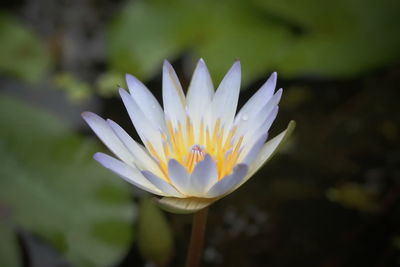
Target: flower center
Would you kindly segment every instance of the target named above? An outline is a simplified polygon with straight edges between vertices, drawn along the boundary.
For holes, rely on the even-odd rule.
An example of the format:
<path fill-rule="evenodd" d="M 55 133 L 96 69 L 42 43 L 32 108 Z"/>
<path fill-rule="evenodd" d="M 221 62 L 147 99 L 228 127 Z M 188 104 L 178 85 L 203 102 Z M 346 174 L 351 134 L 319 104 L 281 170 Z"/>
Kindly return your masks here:
<path fill-rule="evenodd" d="M 204 147 L 200 146 L 202 145 L 194 144 L 196 145 L 193 145 L 185 157 L 185 158 L 184 162 L 187 168 L 189 173 L 191 173 L 193 170 L 196 164 L 204 159 L 205 155 L 206 155 Z"/>
<path fill-rule="evenodd" d="M 168 160 L 172 158 L 178 161 L 187 168 L 189 173 L 192 173 L 197 163 L 203 160 L 206 154 L 210 155 L 216 163 L 219 180 L 232 172 L 233 168 L 238 162 L 242 149 L 243 136 L 235 136 L 236 130 L 236 126 L 228 130 L 224 128 L 219 119 L 213 125 L 205 127 L 203 121 L 196 129 L 188 116 L 184 127 L 179 121 L 175 127 L 171 121 L 167 121 L 168 133 L 161 133 L 164 146 L 162 151 L 156 151 L 150 142 L 146 144 L 152 156 L 156 159 L 159 166 L 164 175 L 164 178 L 169 182 L 168 171 Z"/>

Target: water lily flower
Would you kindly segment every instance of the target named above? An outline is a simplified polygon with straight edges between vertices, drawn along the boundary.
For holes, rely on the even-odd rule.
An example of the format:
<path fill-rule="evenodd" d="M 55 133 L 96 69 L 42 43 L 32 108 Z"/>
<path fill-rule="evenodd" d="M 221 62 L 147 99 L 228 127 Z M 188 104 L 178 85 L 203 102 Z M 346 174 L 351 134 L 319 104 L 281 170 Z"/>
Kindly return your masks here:
<path fill-rule="evenodd" d="M 275 91 L 277 74 L 273 73 L 265 83 L 236 114 L 241 78 L 241 68 L 239 60 L 235 62 L 215 91 L 206 63 L 201 59 L 198 63 L 185 97 L 181 85 L 173 68 L 166 60 L 163 66 L 162 94 L 164 110 L 146 86 L 132 75 L 126 75 L 129 92 L 123 89 L 118 90 L 134 126 L 144 145 L 137 143 L 116 123 L 109 119 L 105 120 L 91 112 L 85 112 L 81 115 L 101 140 L 117 158 L 98 152 L 93 156 L 98 162 L 135 186 L 161 197 L 157 200 L 161 206 L 172 212 L 185 213 L 196 212 L 235 190 L 243 184 L 271 157 L 282 142 L 294 129 L 294 122 L 289 123 L 288 129 L 266 143 L 268 132 L 278 113 L 278 106 L 282 93 L 282 89 Z"/>

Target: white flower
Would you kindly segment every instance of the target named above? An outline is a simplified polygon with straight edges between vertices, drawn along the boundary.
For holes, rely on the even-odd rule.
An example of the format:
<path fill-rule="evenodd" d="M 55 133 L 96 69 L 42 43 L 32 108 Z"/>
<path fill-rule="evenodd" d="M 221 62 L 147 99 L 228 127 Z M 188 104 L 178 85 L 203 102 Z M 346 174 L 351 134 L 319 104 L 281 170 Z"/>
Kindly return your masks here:
<path fill-rule="evenodd" d="M 134 185 L 156 195 L 163 196 L 158 201 L 165 208 L 171 211 L 186 213 L 195 212 L 237 189 L 253 175 L 272 155 L 282 141 L 294 129 L 294 122 L 291 122 L 285 131 L 266 143 L 268 131 L 278 112 L 278 106 L 282 93 L 282 88 L 274 93 L 277 76 L 274 72 L 261 88 L 247 102 L 235 116 L 240 88 L 241 74 L 240 62 L 236 61 L 226 75 L 215 92 L 210 75 L 204 61 L 200 59 L 194 72 L 186 97 L 174 70 L 168 61 L 164 61 L 162 87 L 164 111 L 152 94 L 141 82 L 131 75 L 126 76 L 129 92 L 120 88 L 120 94 L 134 126 L 144 145 L 137 143 L 116 123 L 110 119 L 104 120 L 91 112 L 84 112 L 82 116 L 96 134 L 118 159 L 102 153 L 95 153 L 94 158 L 101 164 Z"/>

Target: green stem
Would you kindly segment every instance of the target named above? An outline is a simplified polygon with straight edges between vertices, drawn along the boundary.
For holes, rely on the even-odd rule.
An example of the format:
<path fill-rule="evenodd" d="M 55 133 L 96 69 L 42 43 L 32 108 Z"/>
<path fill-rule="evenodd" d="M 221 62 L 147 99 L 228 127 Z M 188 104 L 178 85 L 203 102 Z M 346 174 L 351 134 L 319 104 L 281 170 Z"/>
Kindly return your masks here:
<path fill-rule="evenodd" d="M 201 262 L 202 254 L 203 250 L 204 236 L 206 228 L 208 209 L 208 207 L 195 213 L 193 217 L 193 222 L 192 227 L 191 238 L 186 263 L 186 267 L 199 267 Z"/>

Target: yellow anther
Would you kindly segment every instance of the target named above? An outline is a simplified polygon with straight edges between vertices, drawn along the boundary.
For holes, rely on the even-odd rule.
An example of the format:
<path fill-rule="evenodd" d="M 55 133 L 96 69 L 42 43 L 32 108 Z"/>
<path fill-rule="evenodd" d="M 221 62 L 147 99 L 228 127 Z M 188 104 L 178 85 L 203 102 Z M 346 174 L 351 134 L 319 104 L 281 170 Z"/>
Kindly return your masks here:
<path fill-rule="evenodd" d="M 231 173 L 238 160 L 242 145 L 243 137 L 235 138 L 237 128 L 233 127 L 229 129 L 225 129 L 221 124 L 221 120 L 217 119 L 214 125 L 207 125 L 202 120 L 198 128 L 193 127 L 191 119 L 187 115 L 185 129 L 179 121 L 175 128 L 171 121 L 167 121 L 167 134 L 161 132 L 161 136 L 163 143 L 163 151 L 158 153 L 151 144 L 147 144 L 150 152 L 157 161 L 167 181 L 169 181 L 168 174 L 168 159 L 175 159 L 185 166 L 189 173 L 193 171 L 197 163 L 203 160 L 206 154 L 210 155 L 216 163 L 219 180 Z"/>
<path fill-rule="evenodd" d="M 186 164 L 185 164 L 188 171 L 190 173 L 192 172 L 197 163 L 203 160 L 205 156 L 205 153 L 204 148 L 203 148 L 199 145 L 193 145 L 186 157 Z"/>

